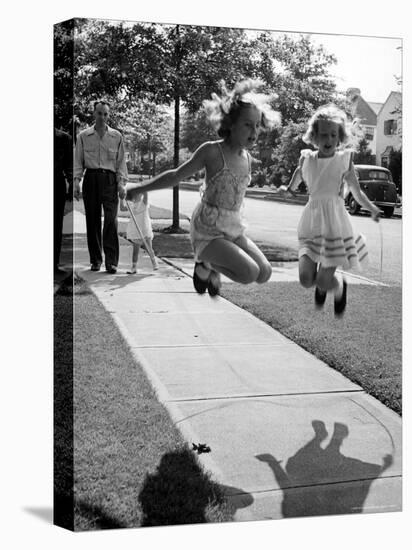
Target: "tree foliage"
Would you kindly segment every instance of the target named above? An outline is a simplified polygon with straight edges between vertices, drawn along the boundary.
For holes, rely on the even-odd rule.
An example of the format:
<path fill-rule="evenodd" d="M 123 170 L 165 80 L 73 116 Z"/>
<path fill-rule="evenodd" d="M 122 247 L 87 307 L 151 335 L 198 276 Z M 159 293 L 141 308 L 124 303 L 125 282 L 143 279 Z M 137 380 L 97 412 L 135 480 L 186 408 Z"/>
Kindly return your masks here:
<path fill-rule="evenodd" d="M 301 122 L 297 123 L 292 121 L 283 127 L 282 132 L 273 151 L 272 158 L 273 163 L 271 169 L 273 175 L 271 182 L 277 186 L 288 183 L 294 171 L 297 166 L 301 150 L 307 148 L 311 148 L 301 139 L 306 129 L 306 122 Z"/>
<path fill-rule="evenodd" d="M 73 110 L 73 62 L 74 58 L 73 45 L 74 21 L 70 20 L 54 26 L 54 72 L 53 76 L 54 96 L 54 126 L 72 134 Z"/>
<path fill-rule="evenodd" d="M 317 46 L 311 41 L 310 36 L 299 35 L 298 39 L 287 34 L 274 39 L 272 33 L 265 32 L 259 34 L 254 43 L 254 47 L 259 60 L 258 64 L 261 76 L 267 84 L 268 88 L 278 94 L 277 106 L 285 123 L 293 122 L 297 123 L 307 119 L 320 105 L 337 100 L 336 86 L 329 72 L 329 67 L 336 62 L 335 56 L 327 53 L 323 46 Z"/>
<path fill-rule="evenodd" d="M 192 151 L 205 140 L 215 139 L 216 134 L 208 125 L 201 107 L 203 100 L 208 98 L 212 92 L 219 92 L 220 81 L 224 80 L 229 88 L 243 77 L 260 78 L 264 83 L 266 92 L 278 94 L 272 106 L 282 114 L 283 128 L 261 134 L 254 155 L 262 161 L 262 170 L 270 168 L 279 180 L 288 177 L 298 161 L 300 149 L 305 146 L 301 140 L 303 124 L 318 106 L 339 99 L 328 68 L 337 61 L 334 56 L 327 53 L 322 46 L 316 46 L 308 36 L 279 35 L 274 33 L 230 28 L 180 25 L 117 22 L 79 19 L 75 23 L 74 44 L 75 115 L 80 126 L 92 122 L 92 102 L 103 96 L 112 103 L 111 123 L 125 134 L 130 147 L 153 156 L 173 151 L 175 166 L 182 146 Z M 171 145 L 171 115 L 167 108 L 174 106 L 174 141 Z M 182 123 L 180 123 L 180 110 L 182 106 Z"/>
<path fill-rule="evenodd" d="M 402 150 L 393 150 L 390 154 L 388 168 L 391 171 L 393 179 L 397 187 L 399 194 L 402 194 Z"/>
<path fill-rule="evenodd" d="M 373 154 L 369 146 L 368 140 L 364 137 L 359 140 L 357 145 L 356 150 L 354 154 L 354 162 L 357 164 L 368 164 L 372 165 L 376 164 L 376 155 Z"/>

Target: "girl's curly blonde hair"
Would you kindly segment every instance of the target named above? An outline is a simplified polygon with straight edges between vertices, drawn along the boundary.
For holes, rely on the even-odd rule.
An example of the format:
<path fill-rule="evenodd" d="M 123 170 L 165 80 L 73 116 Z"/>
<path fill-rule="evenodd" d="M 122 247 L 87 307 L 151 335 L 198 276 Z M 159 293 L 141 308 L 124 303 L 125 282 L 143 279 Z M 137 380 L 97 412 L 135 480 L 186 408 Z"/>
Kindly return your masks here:
<path fill-rule="evenodd" d="M 361 137 L 357 120 L 349 121 L 345 112 L 334 104 L 333 103 L 329 103 L 318 108 L 309 120 L 307 130 L 302 139 L 307 143 L 316 146 L 319 122 L 321 120 L 333 122 L 337 124 L 339 129 L 339 148 L 354 146 Z"/>
<path fill-rule="evenodd" d="M 240 114 L 242 109 L 251 105 L 257 108 L 262 114 L 261 120 L 263 128 L 267 129 L 280 125 L 280 114 L 273 110 L 269 102 L 277 96 L 255 92 L 264 84 L 261 80 L 255 79 L 245 79 L 237 82 L 231 92 L 227 89 L 224 81 L 220 82 L 221 90 L 221 98 L 216 93 L 212 93 L 212 99 L 203 101 L 204 110 L 211 124 L 215 129 L 220 137 L 225 139 L 229 136 L 231 127 L 236 121 Z"/>

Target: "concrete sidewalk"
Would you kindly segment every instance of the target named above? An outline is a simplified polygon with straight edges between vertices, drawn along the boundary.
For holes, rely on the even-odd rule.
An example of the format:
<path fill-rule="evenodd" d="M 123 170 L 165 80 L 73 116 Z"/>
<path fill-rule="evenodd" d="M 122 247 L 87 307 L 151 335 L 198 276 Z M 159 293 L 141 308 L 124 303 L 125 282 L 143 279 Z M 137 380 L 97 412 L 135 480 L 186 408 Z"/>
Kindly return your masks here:
<path fill-rule="evenodd" d="M 122 246 L 119 269 L 116 275 L 90 271 L 86 246 L 76 246 L 76 272 L 85 279 L 116 322 L 139 364 L 143 367 L 170 415 L 189 443 L 204 443 L 211 447 L 211 453 L 199 455 L 199 459 L 215 480 L 223 485 L 236 510 L 235 520 L 256 520 L 298 516 L 348 513 L 401 511 L 401 418 L 369 395 L 360 388 L 252 315 L 220 297 L 213 299 L 206 295 L 200 296 L 194 291 L 191 278 L 184 273 L 192 271 L 190 261 L 161 261 L 159 271 L 152 271 L 148 256 L 142 253 L 136 276 L 127 275 L 131 253 L 130 246 Z M 295 277 L 279 265 L 273 276 Z M 82 220 L 77 217 L 74 227 L 77 232 L 83 232 Z"/>

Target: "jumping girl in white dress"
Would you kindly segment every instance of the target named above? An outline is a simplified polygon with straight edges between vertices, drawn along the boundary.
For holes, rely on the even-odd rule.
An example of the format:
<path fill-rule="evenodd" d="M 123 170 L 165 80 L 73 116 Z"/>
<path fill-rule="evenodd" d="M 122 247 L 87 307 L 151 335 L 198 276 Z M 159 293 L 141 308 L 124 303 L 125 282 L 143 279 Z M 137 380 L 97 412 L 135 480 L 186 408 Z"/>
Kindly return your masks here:
<path fill-rule="evenodd" d="M 371 202 L 360 188 L 354 169 L 351 149 L 341 149 L 351 141 L 351 129 L 345 113 L 334 105 L 330 104 L 319 108 L 309 121 L 304 141 L 315 146 L 318 150 L 302 150 L 300 160 L 288 187 L 282 190 L 293 192 L 303 179 L 308 188 L 309 200 L 304 209 L 298 227 L 299 251 L 299 275 L 301 284 L 308 289 L 315 285 L 315 304 L 322 308 L 328 291 L 334 290 L 334 311 L 337 316 L 343 315 L 346 305 L 347 284 L 344 277 L 337 277 L 336 271 L 337 266 L 344 269 L 357 268 L 367 259 L 367 250 L 363 237 L 354 233 L 344 201 L 344 181 L 347 184 L 353 196 L 363 207 L 371 212 L 373 220 L 379 221 L 380 210 Z"/>
<path fill-rule="evenodd" d="M 260 129 L 271 127 L 279 122 L 280 117 L 269 105 L 270 96 L 255 93 L 261 82 L 249 79 L 237 83 L 232 91 L 228 92 L 223 85 L 222 98 L 212 93 L 212 99 L 204 102 L 206 113 L 222 140 L 205 142 L 197 149 L 189 160 L 176 169 L 167 171 L 157 176 L 141 187 L 141 191 L 149 191 L 176 186 L 182 180 L 201 170 L 206 172 L 205 188 L 200 202 L 194 210 L 191 220 L 190 236 L 195 256 L 195 264 L 193 282 L 197 293 L 204 294 L 207 289 L 211 296 L 218 295 L 221 284 L 220 273 L 239 283 L 265 282 L 270 278 L 272 271 L 271 265 L 261 251 L 245 234 L 245 225 L 242 220 L 241 209 L 245 193 L 251 179 L 251 158 L 248 150 L 252 148 L 256 142 Z"/>

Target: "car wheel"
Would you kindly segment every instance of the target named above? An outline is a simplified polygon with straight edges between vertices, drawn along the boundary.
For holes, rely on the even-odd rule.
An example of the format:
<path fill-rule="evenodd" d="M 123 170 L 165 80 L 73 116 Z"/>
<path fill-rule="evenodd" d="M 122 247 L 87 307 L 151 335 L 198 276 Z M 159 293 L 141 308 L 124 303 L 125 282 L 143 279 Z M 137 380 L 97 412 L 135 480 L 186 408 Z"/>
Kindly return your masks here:
<path fill-rule="evenodd" d="M 348 202 L 349 210 L 350 214 L 355 215 L 359 210 L 360 206 L 355 199 L 351 196 Z"/>
<path fill-rule="evenodd" d="M 394 211 L 394 207 L 384 207 L 383 209 L 384 215 L 386 218 L 390 218 L 393 215 Z"/>

